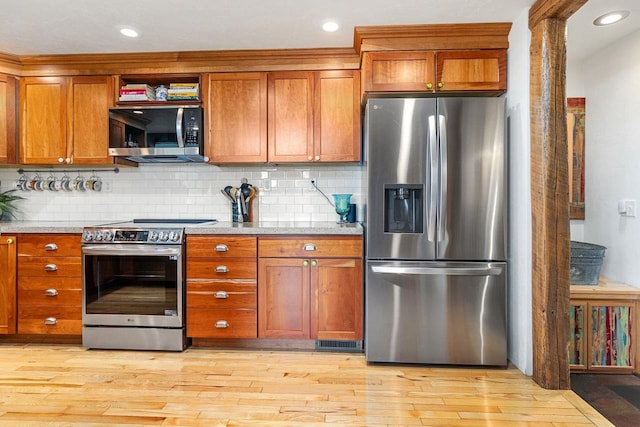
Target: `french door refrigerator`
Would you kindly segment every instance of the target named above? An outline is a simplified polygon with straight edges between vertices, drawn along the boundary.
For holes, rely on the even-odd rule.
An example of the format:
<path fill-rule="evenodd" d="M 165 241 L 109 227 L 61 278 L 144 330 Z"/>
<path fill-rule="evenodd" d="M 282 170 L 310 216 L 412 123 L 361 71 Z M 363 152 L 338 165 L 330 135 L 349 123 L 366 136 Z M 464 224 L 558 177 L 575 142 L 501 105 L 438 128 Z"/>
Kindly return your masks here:
<path fill-rule="evenodd" d="M 506 313 L 506 189 L 505 98 L 390 98 L 367 99 L 364 122 L 366 195 L 365 353 L 367 361 L 408 363 L 503 366 L 507 364 Z"/>

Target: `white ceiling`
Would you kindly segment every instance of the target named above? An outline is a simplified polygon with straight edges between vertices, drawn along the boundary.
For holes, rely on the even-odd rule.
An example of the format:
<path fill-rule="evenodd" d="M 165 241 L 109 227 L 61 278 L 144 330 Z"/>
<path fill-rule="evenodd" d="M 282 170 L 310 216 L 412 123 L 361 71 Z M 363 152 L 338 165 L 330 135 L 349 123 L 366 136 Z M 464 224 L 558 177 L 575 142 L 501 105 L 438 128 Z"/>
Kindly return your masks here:
<path fill-rule="evenodd" d="M 621 38 L 640 30 L 640 0 L 590 0 L 568 20 L 567 37 L 567 55 L 569 60 L 579 61 L 585 58 Z M 632 13 L 624 20 L 616 24 L 608 26 L 594 26 L 593 21 L 604 13 L 617 10 L 627 10 Z"/>
<path fill-rule="evenodd" d="M 512 22 L 536 0 L 208 0 L 0 0 L 0 52 L 19 55 L 135 52 L 342 47 L 352 47 L 354 26 L 412 24 L 492 22 Z M 582 57 L 622 36 L 640 28 L 640 0 L 591 0 L 569 21 L 569 57 Z M 590 23 L 605 10 L 626 9 L 632 11 L 631 16 L 621 23 L 611 27 L 595 27 Z M 118 34 L 121 26 L 134 26 L 142 35 L 137 39 L 128 39 Z M 321 31 L 321 24 L 330 19 L 338 22 L 342 28 L 334 34 Z"/>

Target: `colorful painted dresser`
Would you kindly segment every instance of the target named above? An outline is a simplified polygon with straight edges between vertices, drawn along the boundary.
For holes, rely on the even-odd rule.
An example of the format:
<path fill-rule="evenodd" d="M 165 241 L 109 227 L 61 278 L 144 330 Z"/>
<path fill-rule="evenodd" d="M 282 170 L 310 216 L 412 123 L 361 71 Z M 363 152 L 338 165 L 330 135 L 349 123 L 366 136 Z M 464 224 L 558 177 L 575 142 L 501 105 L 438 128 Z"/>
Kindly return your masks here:
<path fill-rule="evenodd" d="M 640 305 L 640 288 L 609 280 L 601 277 L 597 286 L 581 285 L 570 285 L 570 347 L 569 352 L 571 372 L 604 372 L 615 373 L 638 372 L 636 361 L 639 323 L 638 312 Z"/>

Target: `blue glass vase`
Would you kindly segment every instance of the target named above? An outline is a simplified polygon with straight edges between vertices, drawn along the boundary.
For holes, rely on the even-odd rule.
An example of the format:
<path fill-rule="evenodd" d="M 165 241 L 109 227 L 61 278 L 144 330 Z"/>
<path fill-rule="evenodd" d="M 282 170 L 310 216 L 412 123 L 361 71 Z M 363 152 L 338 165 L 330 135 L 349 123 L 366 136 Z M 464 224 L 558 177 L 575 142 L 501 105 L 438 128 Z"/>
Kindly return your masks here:
<path fill-rule="evenodd" d="M 350 199 L 353 194 L 332 194 L 334 201 L 334 205 L 336 213 L 341 217 L 338 223 L 342 224 L 347 223 L 347 215 L 350 209 Z"/>

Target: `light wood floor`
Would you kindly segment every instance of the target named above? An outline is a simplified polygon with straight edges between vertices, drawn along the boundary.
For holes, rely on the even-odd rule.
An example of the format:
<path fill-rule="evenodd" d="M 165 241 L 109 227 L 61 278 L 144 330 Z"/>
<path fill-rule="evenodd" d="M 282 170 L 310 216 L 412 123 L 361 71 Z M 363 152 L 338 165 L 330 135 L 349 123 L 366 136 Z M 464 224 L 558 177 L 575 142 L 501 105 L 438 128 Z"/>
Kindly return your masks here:
<path fill-rule="evenodd" d="M 181 353 L 87 350 L 79 346 L 25 345 L 1 345 L 0 350 L 0 426 L 131 426 L 150 425 L 221 426 L 261 425 L 276 426 L 352 425 L 363 426 L 413 426 L 417 425 L 462 426 L 612 426 L 606 420 L 571 391 L 550 391 L 542 389 L 515 369 L 446 368 L 367 365 L 363 355 L 317 352 L 222 351 L 193 348 Z"/>

